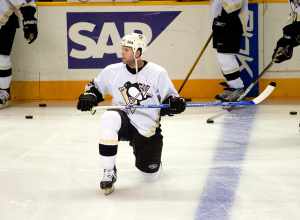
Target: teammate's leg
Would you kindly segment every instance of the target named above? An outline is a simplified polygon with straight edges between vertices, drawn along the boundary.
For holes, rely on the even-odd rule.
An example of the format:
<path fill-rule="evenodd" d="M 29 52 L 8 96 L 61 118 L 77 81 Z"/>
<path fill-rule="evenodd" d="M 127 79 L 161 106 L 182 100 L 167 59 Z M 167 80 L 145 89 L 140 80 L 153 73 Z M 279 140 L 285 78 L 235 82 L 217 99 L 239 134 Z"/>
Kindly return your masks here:
<path fill-rule="evenodd" d="M 223 9 L 221 15 L 215 18 L 213 24 L 213 46 L 217 51 L 217 59 L 224 77 L 226 80 L 228 86 L 223 93 L 216 96 L 217 99 L 224 101 L 235 101 L 243 91 L 244 85 L 240 73 L 240 68 L 237 59 L 236 55 L 240 49 L 240 45 L 242 37 L 243 30 L 241 21 L 238 15 L 239 11 L 227 14 Z"/>
<path fill-rule="evenodd" d="M 233 101 L 237 99 L 244 90 L 244 84 L 241 78 L 240 68 L 237 60 L 235 55 L 233 54 L 225 53 L 221 53 L 217 52 L 217 58 L 221 68 L 224 77 L 229 88 L 225 88 L 223 93 L 216 96 L 216 100 L 217 99 L 224 101 Z"/>
<path fill-rule="evenodd" d="M 0 86 L 0 108 L 6 107 L 10 98 L 10 88 L 12 76 L 12 65 L 10 55 L 16 31 L 16 29 L 18 26 L 18 19 L 16 15 L 12 14 L 9 19 L 5 25 L 1 27 L 0 32 Z"/>

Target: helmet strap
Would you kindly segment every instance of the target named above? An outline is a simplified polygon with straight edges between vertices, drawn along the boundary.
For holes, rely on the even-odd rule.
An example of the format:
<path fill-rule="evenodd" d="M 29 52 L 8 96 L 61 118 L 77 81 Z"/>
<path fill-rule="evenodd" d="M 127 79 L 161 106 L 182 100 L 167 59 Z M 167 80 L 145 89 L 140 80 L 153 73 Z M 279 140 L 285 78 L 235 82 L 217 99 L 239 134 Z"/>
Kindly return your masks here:
<path fill-rule="evenodd" d="M 138 62 L 136 58 L 134 58 L 135 60 L 135 65 L 136 73 L 138 73 Z"/>

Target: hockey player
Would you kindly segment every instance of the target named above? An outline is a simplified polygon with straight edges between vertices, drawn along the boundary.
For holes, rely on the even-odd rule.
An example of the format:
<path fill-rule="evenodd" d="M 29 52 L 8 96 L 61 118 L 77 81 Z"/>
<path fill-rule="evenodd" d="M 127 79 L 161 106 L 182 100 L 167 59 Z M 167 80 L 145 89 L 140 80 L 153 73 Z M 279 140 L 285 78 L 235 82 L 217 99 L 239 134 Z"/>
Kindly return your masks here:
<path fill-rule="evenodd" d="M 236 101 L 239 97 L 244 91 L 244 86 L 243 82 L 241 78 L 240 67 L 236 55 L 239 51 L 241 46 L 241 42 L 243 33 L 246 29 L 247 22 L 248 18 L 248 0 L 213 0 L 212 7 L 212 13 L 214 18 L 212 27 L 213 33 L 213 46 L 217 51 L 217 59 L 224 77 L 226 81 L 226 87 L 223 93 L 216 95 L 216 99 L 223 101 Z"/>
<path fill-rule="evenodd" d="M 275 63 L 279 63 L 283 62 L 292 58 L 293 52 L 293 48 L 299 45 L 300 45 L 300 18 L 298 15 L 300 12 L 300 1 L 296 0 L 290 0 L 289 2 L 291 9 L 290 20 L 291 18 L 291 23 L 287 25 L 283 28 L 283 35 L 278 41 L 276 47 L 272 56 L 272 58 Z"/>
<path fill-rule="evenodd" d="M 0 3 L 0 108 L 6 107 L 10 98 L 10 88 L 12 76 L 12 67 L 11 60 L 10 56 L 15 35 L 16 30 L 19 26 L 19 20 L 18 16 L 22 16 L 23 29 L 25 38 L 28 42 L 30 44 L 36 39 L 38 34 L 37 25 L 37 20 L 35 16 L 36 10 L 35 4 L 29 0 L 1 0 Z"/>
<path fill-rule="evenodd" d="M 133 148 L 133 152 L 135 156 L 135 165 L 147 179 L 157 178 L 161 165 L 161 158 L 163 143 L 163 136 L 161 135 L 160 120 L 160 115 L 171 115 L 180 113 L 185 110 L 185 100 L 179 96 L 167 74 L 166 70 L 157 64 L 143 60 L 141 56 L 144 52 L 146 48 L 146 41 L 144 35 L 133 33 L 123 37 L 121 42 L 122 52 L 122 62 L 110 65 L 103 69 L 101 73 L 91 82 L 86 87 L 84 93 L 80 95 L 77 108 L 86 112 L 103 100 L 103 96 L 107 94 L 112 96 L 113 105 L 127 105 L 154 104 L 169 103 L 171 107 L 163 110 L 155 109 L 137 109 L 131 108 L 126 110 L 112 109 L 105 111 L 101 118 L 101 132 L 99 138 L 99 151 L 104 170 L 103 178 L 100 183 L 100 187 L 106 195 L 111 193 L 114 189 L 113 185 L 117 178 L 117 173 L 115 161 L 118 147 L 118 141 L 128 141 Z"/>

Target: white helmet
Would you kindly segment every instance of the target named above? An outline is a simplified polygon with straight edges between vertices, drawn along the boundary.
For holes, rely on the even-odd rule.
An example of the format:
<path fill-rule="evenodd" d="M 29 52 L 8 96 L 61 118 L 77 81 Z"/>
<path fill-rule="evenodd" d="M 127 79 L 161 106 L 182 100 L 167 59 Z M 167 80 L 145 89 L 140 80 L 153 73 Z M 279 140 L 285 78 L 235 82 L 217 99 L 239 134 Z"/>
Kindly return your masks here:
<path fill-rule="evenodd" d="M 142 50 L 142 53 L 144 53 L 146 49 L 146 37 L 142 34 L 135 33 L 131 33 L 124 36 L 121 41 L 121 46 L 133 48 L 132 49 L 135 55 L 139 48 L 140 49 Z"/>

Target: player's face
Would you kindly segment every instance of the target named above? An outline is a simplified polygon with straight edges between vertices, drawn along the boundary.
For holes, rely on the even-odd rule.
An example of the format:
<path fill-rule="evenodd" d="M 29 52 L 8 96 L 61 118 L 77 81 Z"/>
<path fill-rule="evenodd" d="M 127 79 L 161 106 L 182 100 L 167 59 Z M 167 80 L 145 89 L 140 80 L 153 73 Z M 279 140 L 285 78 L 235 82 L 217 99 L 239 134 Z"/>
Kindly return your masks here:
<path fill-rule="evenodd" d="M 134 58 L 132 49 L 129 47 L 124 47 L 123 45 L 122 50 L 122 62 L 126 64 L 130 64 L 130 63 L 134 62 Z"/>

